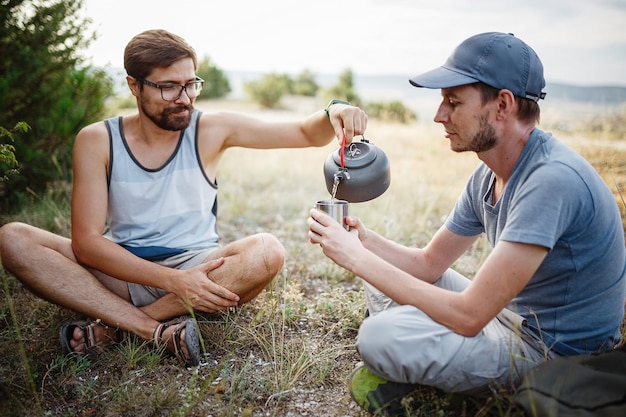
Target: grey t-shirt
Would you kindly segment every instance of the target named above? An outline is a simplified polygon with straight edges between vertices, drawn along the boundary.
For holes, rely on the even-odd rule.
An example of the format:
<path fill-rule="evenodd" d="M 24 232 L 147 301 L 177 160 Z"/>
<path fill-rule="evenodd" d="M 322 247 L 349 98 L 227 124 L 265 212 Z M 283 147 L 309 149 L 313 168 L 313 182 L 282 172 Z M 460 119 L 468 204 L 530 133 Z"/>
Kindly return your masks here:
<path fill-rule="evenodd" d="M 495 176 L 485 164 L 478 165 L 446 222 L 447 228 L 457 234 L 468 236 L 484 233 L 493 247 L 501 240 L 540 245 L 549 249 L 548 255 L 529 282 L 508 307 L 525 318 L 530 333 L 543 340 L 558 353 L 564 355 L 592 352 L 610 349 L 620 338 L 619 327 L 624 314 L 624 302 L 626 295 L 626 255 L 621 217 L 615 199 L 602 179 L 587 161 L 571 149 L 558 141 L 549 133 L 534 129 L 499 200 L 494 205 L 492 195 Z"/>

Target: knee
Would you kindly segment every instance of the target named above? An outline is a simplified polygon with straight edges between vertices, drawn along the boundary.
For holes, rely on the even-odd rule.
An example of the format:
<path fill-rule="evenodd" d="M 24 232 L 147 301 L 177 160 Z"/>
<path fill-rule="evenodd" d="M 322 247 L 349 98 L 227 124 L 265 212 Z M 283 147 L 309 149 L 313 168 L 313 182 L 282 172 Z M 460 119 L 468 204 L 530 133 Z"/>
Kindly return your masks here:
<path fill-rule="evenodd" d="M 416 383 L 420 381 L 421 375 L 420 368 L 425 359 L 421 341 L 425 330 L 421 325 L 421 319 L 422 313 L 416 309 L 409 306 L 399 306 L 379 313 L 364 320 L 359 330 L 357 341 L 357 349 L 360 356 L 365 365 L 376 374 L 388 380 L 409 383 Z"/>
<path fill-rule="evenodd" d="M 262 256 L 264 267 L 267 271 L 269 277 L 273 278 L 281 269 L 283 265 L 285 257 L 285 249 L 278 239 L 274 236 L 268 233 L 260 233 L 256 235 L 258 242 L 258 246 L 262 252 Z"/>
<path fill-rule="evenodd" d="M 385 351 L 389 343 L 393 343 L 392 336 L 389 331 L 393 324 L 386 320 L 381 320 L 381 314 L 375 316 L 371 316 L 364 320 L 359 329 L 357 341 L 357 350 L 363 361 L 368 364 L 375 361 L 383 355 L 386 355 Z"/>
<path fill-rule="evenodd" d="M 19 253 L 25 250 L 22 246 L 30 234 L 29 229 L 33 227 L 23 223 L 13 222 L 12 223 L 8 223 L 0 227 L 0 259 L 5 267 L 9 267 L 16 259 L 19 259 Z"/>

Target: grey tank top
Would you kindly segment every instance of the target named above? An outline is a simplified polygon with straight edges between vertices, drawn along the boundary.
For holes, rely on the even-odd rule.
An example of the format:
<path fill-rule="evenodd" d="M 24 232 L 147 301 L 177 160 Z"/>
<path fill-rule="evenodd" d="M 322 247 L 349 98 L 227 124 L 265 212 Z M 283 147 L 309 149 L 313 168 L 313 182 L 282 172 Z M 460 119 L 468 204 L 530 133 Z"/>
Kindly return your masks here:
<path fill-rule="evenodd" d="M 189 127 L 182 132 L 177 147 L 169 159 L 159 169 L 144 168 L 133 155 L 124 136 L 121 117 L 106 120 L 105 124 L 109 132 L 111 149 L 110 154 L 109 193 L 106 238 L 125 247 L 138 255 L 148 259 L 160 259 L 186 250 L 203 248 L 219 241 L 216 224 L 217 210 L 217 185 L 208 178 L 201 164 L 197 146 L 197 134 L 200 112 L 194 109 Z"/>

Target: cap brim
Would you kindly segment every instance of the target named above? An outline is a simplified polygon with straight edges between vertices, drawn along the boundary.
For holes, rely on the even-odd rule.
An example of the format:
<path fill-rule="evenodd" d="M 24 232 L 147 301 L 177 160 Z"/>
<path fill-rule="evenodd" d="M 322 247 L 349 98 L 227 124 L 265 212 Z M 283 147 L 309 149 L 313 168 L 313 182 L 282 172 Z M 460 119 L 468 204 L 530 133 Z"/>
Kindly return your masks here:
<path fill-rule="evenodd" d="M 409 79 L 409 81 L 414 87 L 437 88 L 449 88 L 479 82 L 479 80 L 449 69 L 442 66 L 442 67 L 437 68 Z"/>

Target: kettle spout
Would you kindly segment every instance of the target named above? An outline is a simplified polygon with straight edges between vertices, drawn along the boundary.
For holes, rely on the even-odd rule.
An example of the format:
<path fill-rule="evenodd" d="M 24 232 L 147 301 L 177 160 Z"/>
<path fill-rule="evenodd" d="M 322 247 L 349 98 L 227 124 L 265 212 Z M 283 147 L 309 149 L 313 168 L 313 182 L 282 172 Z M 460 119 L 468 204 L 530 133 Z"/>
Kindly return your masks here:
<path fill-rule="evenodd" d="M 341 168 L 333 175 L 334 183 L 337 184 L 341 182 L 341 181 L 348 180 L 350 179 L 350 175 L 347 169 L 345 168 Z"/>

